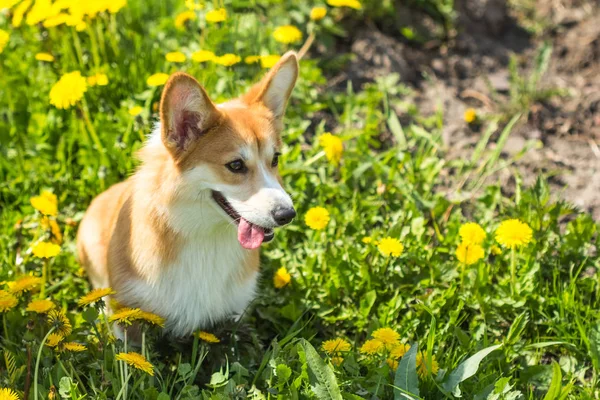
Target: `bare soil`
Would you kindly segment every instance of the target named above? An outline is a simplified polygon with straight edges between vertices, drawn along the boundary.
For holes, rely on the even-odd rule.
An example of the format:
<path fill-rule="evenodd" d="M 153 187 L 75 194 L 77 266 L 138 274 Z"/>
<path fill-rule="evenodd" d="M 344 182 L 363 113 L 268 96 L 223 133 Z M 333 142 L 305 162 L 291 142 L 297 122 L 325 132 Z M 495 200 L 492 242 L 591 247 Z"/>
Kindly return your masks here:
<path fill-rule="evenodd" d="M 503 0 L 456 0 L 458 33 L 449 42 L 439 43 L 434 40 L 421 46 L 412 46 L 395 33 L 369 23 L 357 29 L 347 45 L 354 56 L 346 72 L 332 82 L 350 79 L 357 85 L 388 73 L 399 73 L 403 81 L 415 88 L 414 100 L 424 114 L 433 114 L 440 105 L 444 111 L 445 126 L 443 134 L 450 158 L 469 157 L 483 130 L 471 127 L 464 120 L 464 110 L 474 107 L 485 122 L 486 116 L 502 114 L 509 110 L 525 112 L 526 116 L 510 136 L 503 151 L 503 156 L 509 158 L 517 156 L 528 142 L 533 141 L 538 144 L 519 157 L 511 166 L 490 178 L 498 181 L 508 193 L 514 188 L 515 175 L 520 176 L 525 184 L 531 184 L 539 173 L 549 178 L 553 194 L 591 212 L 596 220 L 600 219 L 600 125 L 600 8 L 596 0 L 537 0 L 536 18 L 545 24 L 544 33 L 534 36 L 522 27 L 527 21 Z M 535 66 L 536 54 L 544 40 L 551 43 L 553 49 L 549 67 L 539 85 L 541 89 L 556 89 L 562 94 L 540 99 L 531 105 L 529 110 L 517 110 L 511 102 L 509 64 L 511 55 L 517 55 L 521 75 L 528 76 Z M 405 12 L 401 17 L 417 19 L 427 33 L 428 19 Z"/>

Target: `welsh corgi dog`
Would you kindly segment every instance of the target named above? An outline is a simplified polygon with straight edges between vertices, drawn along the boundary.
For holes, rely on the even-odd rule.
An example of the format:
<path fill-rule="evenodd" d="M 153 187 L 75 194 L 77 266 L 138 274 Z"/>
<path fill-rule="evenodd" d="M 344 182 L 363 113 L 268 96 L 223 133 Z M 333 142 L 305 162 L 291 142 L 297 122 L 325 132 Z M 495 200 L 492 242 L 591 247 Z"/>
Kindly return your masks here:
<path fill-rule="evenodd" d="M 221 104 L 213 103 L 202 86 L 191 76 L 184 73 L 174 73 L 165 85 L 160 102 L 160 122 L 139 153 L 141 165 L 130 178 L 111 187 L 93 200 L 79 226 L 77 242 L 78 255 L 94 288 L 112 287 L 116 293 L 113 297 L 119 304 L 148 311 L 165 318 L 165 331 L 175 336 L 184 336 L 220 321 L 243 313 L 255 294 L 259 272 L 259 247 L 274 238 L 274 229 L 290 223 L 296 214 L 291 198 L 283 188 L 278 171 L 278 159 L 281 153 L 283 118 L 287 103 L 298 76 L 298 56 L 288 51 L 265 76 L 244 95 Z"/>

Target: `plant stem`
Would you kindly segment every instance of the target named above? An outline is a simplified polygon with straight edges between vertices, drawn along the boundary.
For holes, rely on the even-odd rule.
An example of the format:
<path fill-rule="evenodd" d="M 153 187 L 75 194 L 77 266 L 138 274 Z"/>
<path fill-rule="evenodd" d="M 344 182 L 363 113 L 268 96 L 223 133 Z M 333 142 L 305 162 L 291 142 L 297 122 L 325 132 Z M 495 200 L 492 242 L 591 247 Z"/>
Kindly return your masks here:
<path fill-rule="evenodd" d="M 34 400 L 38 400 L 38 379 L 39 365 L 43 348 L 47 339 L 52 332 L 57 328 L 53 326 L 47 333 L 44 337 L 40 345 L 37 356 L 34 374 Z"/>
<path fill-rule="evenodd" d="M 511 250 L 511 292 L 514 298 L 517 293 L 516 286 L 516 254 L 514 246 Z"/>

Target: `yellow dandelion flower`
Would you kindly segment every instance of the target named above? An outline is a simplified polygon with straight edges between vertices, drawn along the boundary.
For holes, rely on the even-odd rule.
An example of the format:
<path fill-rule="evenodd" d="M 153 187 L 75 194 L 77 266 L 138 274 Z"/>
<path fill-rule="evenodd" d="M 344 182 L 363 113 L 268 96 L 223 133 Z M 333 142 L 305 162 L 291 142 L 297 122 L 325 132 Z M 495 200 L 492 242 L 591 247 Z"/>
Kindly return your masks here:
<path fill-rule="evenodd" d="M 327 9 L 324 7 L 313 7 L 311 10 L 310 15 L 310 19 L 315 21 L 319 21 L 325 17 L 327 13 Z"/>
<path fill-rule="evenodd" d="M 8 282 L 9 290 L 12 294 L 18 295 L 24 292 L 30 291 L 40 286 L 42 282 L 41 278 L 33 276 L 25 276 L 20 278 L 13 282 Z"/>
<path fill-rule="evenodd" d="M 121 9 L 126 6 L 127 2 L 127 0 L 112 0 L 108 2 L 108 11 L 113 14 L 117 13 Z"/>
<path fill-rule="evenodd" d="M 68 14 L 64 13 L 59 13 L 59 14 L 48 17 L 47 19 L 43 21 L 43 26 L 46 28 L 50 28 L 65 24 L 70 17 Z"/>
<path fill-rule="evenodd" d="M 169 75 L 165 73 L 158 73 L 151 75 L 147 80 L 147 85 L 153 87 L 164 85 L 167 81 L 169 77 Z"/>
<path fill-rule="evenodd" d="M 53 310 L 48 313 L 47 321 L 49 325 L 56 327 L 56 331 L 65 337 L 69 335 L 72 331 L 72 326 L 69 320 L 63 312 L 59 310 Z"/>
<path fill-rule="evenodd" d="M 477 115 L 476 110 L 472 108 L 469 108 L 465 110 L 464 115 L 464 121 L 470 124 L 476 121 L 477 119 Z"/>
<path fill-rule="evenodd" d="M 221 22 L 225 21 L 227 17 L 227 13 L 226 9 L 222 8 L 218 8 L 220 9 L 215 9 L 208 12 L 205 17 L 206 21 L 209 22 L 214 23 Z"/>
<path fill-rule="evenodd" d="M 318 230 L 323 230 L 328 224 L 330 220 L 330 214 L 325 208 L 317 206 L 309 209 L 305 216 L 305 222 L 311 229 Z"/>
<path fill-rule="evenodd" d="M 49 347 L 55 347 L 59 345 L 60 343 L 64 338 L 61 334 L 52 332 L 48 337 L 46 341 L 45 345 Z"/>
<path fill-rule="evenodd" d="M 422 378 L 428 375 L 428 367 L 426 362 L 427 354 L 426 352 L 418 352 L 416 358 L 417 374 Z M 431 358 L 430 374 L 433 376 L 437 375 L 439 368 L 438 361 L 437 363 L 436 359 L 434 354 Z"/>
<path fill-rule="evenodd" d="M 153 313 L 149 312 L 141 311 L 140 314 L 137 319 L 140 320 L 156 325 L 160 327 L 164 327 L 165 321 L 165 319 Z"/>
<path fill-rule="evenodd" d="M 191 56 L 192 60 L 199 63 L 215 60 L 216 56 L 212 51 L 203 50 L 199 50 L 191 54 Z"/>
<path fill-rule="evenodd" d="M 129 114 L 134 117 L 137 116 L 143 112 L 143 107 L 139 106 L 135 106 L 131 108 L 128 111 Z"/>
<path fill-rule="evenodd" d="M 335 355 L 343 352 L 347 352 L 351 350 L 351 346 L 349 342 L 344 339 L 340 338 L 329 340 L 323 342 L 321 349 L 330 355 Z"/>
<path fill-rule="evenodd" d="M 36 0 L 32 8 L 27 14 L 26 21 L 27 25 L 31 26 L 35 25 L 49 17 L 53 15 L 54 11 L 52 8 L 51 0 Z"/>
<path fill-rule="evenodd" d="M 187 8 L 190 10 L 198 10 L 203 8 L 203 4 L 201 3 L 196 3 L 195 0 L 185 0 L 186 9 Z"/>
<path fill-rule="evenodd" d="M 455 254 L 458 260 L 462 263 L 466 265 L 471 265 L 475 263 L 484 257 L 484 251 L 482 247 L 478 244 L 471 244 L 462 242 L 457 248 Z"/>
<path fill-rule="evenodd" d="M 502 222 L 496 231 L 495 236 L 497 242 L 504 247 L 513 248 L 525 245 L 531 242 L 533 232 L 529 225 L 517 219 L 511 219 Z"/>
<path fill-rule="evenodd" d="M 220 341 L 214 334 L 203 331 L 198 331 L 197 334 L 198 338 L 208 343 L 219 343 Z"/>
<path fill-rule="evenodd" d="M 34 255 L 39 258 L 50 258 L 54 257 L 60 253 L 60 246 L 56 244 L 48 242 L 39 242 L 31 249 Z"/>
<path fill-rule="evenodd" d="M 177 15 L 174 23 L 177 29 L 183 29 L 188 21 L 195 21 L 197 17 L 195 12 L 190 10 L 189 10 L 182 12 Z"/>
<path fill-rule="evenodd" d="M 376 339 L 371 339 L 366 341 L 360 349 L 360 353 L 367 355 L 373 355 L 378 353 L 383 350 L 385 346 L 384 345 L 380 340 Z"/>
<path fill-rule="evenodd" d="M 411 346 L 407 344 L 404 344 L 400 343 L 391 349 L 389 357 L 394 360 L 399 359 L 404 356 Z"/>
<path fill-rule="evenodd" d="M 389 237 L 386 237 L 378 242 L 378 248 L 382 255 L 389 257 L 389 256 L 398 257 L 403 254 L 404 248 L 402 243 L 397 239 Z"/>
<path fill-rule="evenodd" d="M 26 311 L 33 312 L 40 314 L 45 314 L 54 308 L 55 308 L 55 304 L 51 301 L 46 299 L 41 299 L 43 300 L 32 300 L 27 306 Z"/>
<path fill-rule="evenodd" d="M 19 400 L 19 397 L 16 392 L 11 389 L 7 388 L 0 388 L 0 400 Z"/>
<path fill-rule="evenodd" d="M 142 311 L 138 308 L 133 308 L 135 309 L 125 307 L 120 309 L 115 313 L 109 317 L 109 321 L 112 322 L 116 321 L 117 322 L 126 325 L 131 325 L 133 321 L 139 319 Z"/>
<path fill-rule="evenodd" d="M 116 359 L 123 361 L 129 365 L 150 375 L 154 377 L 153 365 L 149 362 L 147 360 L 144 356 L 138 353 L 134 352 L 130 352 L 126 353 L 120 353 L 116 355 Z"/>
<path fill-rule="evenodd" d="M 285 26 L 280 26 L 276 28 L 272 35 L 274 39 L 278 42 L 286 44 L 294 43 L 302 40 L 302 32 L 296 27 L 292 25 L 283 25 Z"/>
<path fill-rule="evenodd" d="M 51 104 L 60 109 L 67 109 L 74 105 L 83 98 L 88 86 L 86 80 L 79 71 L 74 71 L 63 75 L 60 79 L 51 89 L 49 96 Z"/>
<path fill-rule="evenodd" d="M 502 251 L 499 246 L 495 245 L 492 245 L 491 250 L 492 254 L 497 255 L 503 254 L 502 253 Z"/>
<path fill-rule="evenodd" d="M 362 7 L 361 3 L 357 0 L 327 0 L 327 4 L 333 7 L 347 7 L 355 9 L 361 9 Z"/>
<path fill-rule="evenodd" d="M 11 22 L 13 27 L 16 28 L 20 27 L 22 23 L 25 12 L 27 11 L 33 2 L 32 0 L 26 0 L 22 2 L 14 9 L 12 20 Z"/>
<path fill-rule="evenodd" d="M 261 66 L 261 68 L 266 68 L 264 69 L 271 68 L 278 63 L 281 57 L 280 55 L 267 55 L 265 56 L 261 56 L 260 60 Z"/>
<path fill-rule="evenodd" d="M 10 37 L 10 34 L 6 31 L 2 29 L 0 29 L 0 53 L 2 53 L 8 42 Z"/>
<path fill-rule="evenodd" d="M 252 55 L 254 56 L 249 56 L 245 57 L 244 62 L 247 64 L 253 64 L 259 62 L 261 58 L 261 56 L 260 56 Z"/>
<path fill-rule="evenodd" d="M 335 356 L 331 358 L 331 363 L 335 366 L 339 366 L 343 363 L 344 359 L 343 357 L 339 356 Z"/>
<path fill-rule="evenodd" d="M 384 344 L 387 349 L 389 350 L 393 348 L 398 345 L 400 336 L 399 334 L 390 328 L 382 328 L 378 329 L 372 333 L 373 338 L 377 339 Z"/>
<path fill-rule="evenodd" d="M 56 216 L 58 212 L 58 201 L 56 195 L 51 192 L 47 191 L 42 191 L 41 195 L 30 198 L 30 202 L 32 206 L 43 214 L 49 216 Z"/>
<path fill-rule="evenodd" d="M 67 351 L 76 352 L 81 352 L 87 350 L 86 346 L 82 344 L 74 342 L 63 343 L 62 349 Z"/>
<path fill-rule="evenodd" d="M 3 290 L 0 290 L 0 312 L 5 312 L 10 310 L 15 307 L 18 303 L 18 300 L 13 294 Z"/>
<path fill-rule="evenodd" d="M 395 371 L 397 368 L 399 364 L 400 363 L 396 360 L 391 358 L 388 358 L 386 361 L 386 362 L 390 368 L 390 369 Z"/>
<path fill-rule="evenodd" d="M 459 229 L 459 235 L 461 238 L 463 243 L 472 244 L 481 244 L 485 240 L 486 234 L 482 227 L 478 224 L 473 222 L 469 222 L 462 225 Z"/>
<path fill-rule="evenodd" d="M 165 55 L 165 59 L 169 62 L 178 63 L 182 63 L 186 61 L 186 57 L 184 53 L 177 51 L 175 52 L 170 52 Z"/>
<path fill-rule="evenodd" d="M 39 61 L 49 62 L 53 62 L 54 60 L 54 56 L 48 53 L 40 52 L 35 55 L 35 59 Z"/>
<path fill-rule="evenodd" d="M 56 239 L 52 241 L 57 244 L 61 244 L 63 238 L 62 233 L 58 224 L 56 220 L 48 218 L 49 217 L 44 216 L 41 220 L 40 224 L 42 228 L 46 230 L 50 229 L 51 232 L 54 239 Z"/>
<path fill-rule="evenodd" d="M 274 275 L 273 279 L 275 288 L 279 289 L 289 284 L 291 280 L 291 276 L 285 267 L 282 267 L 278 269 Z"/>
<path fill-rule="evenodd" d="M 343 146 L 342 141 L 339 137 L 335 136 L 330 133 L 323 133 L 319 138 L 319 145 L 323 148 L 327 158 L 332 164 L 337 165 L 340 161 L 342 157 L 343 150 Z"/>
<path fill-rule="evenodd" d="M 370 237 L 369 237 L 366 236 L 361 239 L 362 243 L 367 244 L 371 244 L 373 241 L 374 240 Z"/>
<path fill-rule="evenodd" d="M 87 78 L 87 82 L 90 87 L 96 86 L 104 86 L 108 85 L 108 78 L 106 74 L 101 73 L 97 73 L 97 74 L 91 76 Z"/>
<path fill-rule="evenodd" d="M 229 53 L 224 55 L 214 58 L 213 62 L 220 65 L 227 66 L 232 66 L 240 62 L 241 61 L 241 57 L 234 54 Z"/>
<path fill-rule="evenodd" d="M 109 287 L 105 288 L 101 288 L 92 290 L 91 292 L 81 297 L 78 302 L 78 306 L 86 306 L 92 303 L 94 303 L 100 300 L 104 297 L 116 293 L 113 289 Z"/>

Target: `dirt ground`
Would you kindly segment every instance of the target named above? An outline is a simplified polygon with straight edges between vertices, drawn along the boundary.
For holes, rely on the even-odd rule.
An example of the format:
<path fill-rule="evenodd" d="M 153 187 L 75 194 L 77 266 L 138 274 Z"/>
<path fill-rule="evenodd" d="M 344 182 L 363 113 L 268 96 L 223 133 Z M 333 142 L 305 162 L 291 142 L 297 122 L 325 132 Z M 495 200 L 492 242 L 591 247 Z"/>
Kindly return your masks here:
<path fill-rule="evenodd" d="M 536 19 L 518 14 L 519 10 L 508 6 L 506 0 L 456 0 L 458 32 L 449 43 L 429 43 L 415 48 L 384 28 L 372 24 L 355 32 L 348 45 L 355 57 L 341 79 L 351 79 L 358 84 L 392 72 L 399 73 L 403 82 L 410 84 L 415 90 L 414 100 L 424 114 L 433 113 L 441 104 L 445 118 L 444 138 L 451 158 L 468 157 L 484 130 L 471 129 L 464 121 L 464 111 L 471 106 L 483 117 L 499 114 L 511 106 L 509 63 L 511 54 L 517 55 L 522 76 L 528 76 L 534 68 L 538 50 L 544 41 L 550 42 L 553 48 L 549 66 L 539 85 L 541 89 L 558 89 L 561 94 L 539 100 L 531 105 L 527 115 L 509 137 L 503 152 L 506 158 L 515 157 L 530 140 L 538 144 L 516 160 L 509 168 L 490 178 L 498 180 L 508 192 L 514 185 L 514 174 L 519 175 L 525 184 L 531 184 L 540 172 L 548 177 L 553 194 L 591 212 L 596 220 L 600 219 L 600 67 L 600 6 L 596 0 L 536 0 Z M 423 32 L 427 32 L 428 20 L 399 9 L 400 17 L 421 23 Z M 530 34 L 522 25 L 541 20 L 543 33 L 536 35 Z"/>

